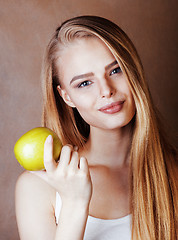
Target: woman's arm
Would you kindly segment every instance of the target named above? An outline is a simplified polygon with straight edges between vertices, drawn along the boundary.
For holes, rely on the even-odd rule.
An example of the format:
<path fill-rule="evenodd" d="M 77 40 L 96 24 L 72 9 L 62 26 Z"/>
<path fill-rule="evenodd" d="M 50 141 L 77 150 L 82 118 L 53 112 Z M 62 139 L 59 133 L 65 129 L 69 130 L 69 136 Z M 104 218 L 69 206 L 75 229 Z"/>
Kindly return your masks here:
<path fill-rule="evenodd" d="M 59 239 L 72 240 L 72 239 L 83 240 L 85 230 L 88 214 L 88 207 L 86 206 L 76 205 L 74 202 L 72 203 L 73 202 L 66 204 L 62 207 L 60 214 L 59 222 L 58 226 L 56 230 L 55 240 Z"/>
<path fill-rule="evenodd" d="M 46 239 L 73 240 L 75 235 L 75 240 L 82 240 L 84 235 L 86 223 L 88 215 L 88 209 L 91 196 L 91 179 L 90 179 L 88 167 L 86 159 L 79 160 L 78 153 L 72 150 L 71 146 L 65 146 L 62 150 L 59 164 L 57 165 L 52 158 L 52 142 L 47 141 L 45 145 L 44 164 L 45 162 L 46 172 L 41 171 L 34 174 L 27 172 L 23 173 L 19 178 L 16 185 L 16 213 L 19 232 L 21 240 L 44 240 Z M 58 191 L 62 200 L 62 206 L 58 226 L 56 226 L 54 212 L 55 201 L 56 195 L 56 191 Z"/>
<path fill-rule="evenodd" d="M 20 237 L 21 240 L 29 240 L 33 239 L 35 240 L 39 239 L 40 240 L 55 239 L 56 224 L 55 223 L 54 211 L 53 209 L 55 205 L 55 191 L 50 186 L 37 176 L 29 172 L 25 172 L 20 175 L 16 184 L 15 195 L 16 218 Z"/>

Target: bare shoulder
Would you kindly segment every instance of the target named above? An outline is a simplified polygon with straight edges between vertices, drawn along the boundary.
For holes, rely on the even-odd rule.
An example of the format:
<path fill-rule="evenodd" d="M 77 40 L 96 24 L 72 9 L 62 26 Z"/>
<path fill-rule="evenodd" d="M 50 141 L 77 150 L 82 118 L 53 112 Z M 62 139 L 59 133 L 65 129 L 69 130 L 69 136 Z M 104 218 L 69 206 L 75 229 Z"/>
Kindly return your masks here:
<path fill-rule="evenodd" d="M 32 194 L 42 195 L 48 197 L 50 197 L 49 196 L 53 198 L 54 194 L 55 196 L 55 191 L 52 187 L 39 177 L 32 173 L 27 171 L 24 171 L 18 178 L 16 184 L 16 193 L 18 193 L 18 192 L 22 194 L 26 193 L 27 194 L 34 193 Z"/>
<path fill-rule="evenodd" d="M 55 205 L 55 198 L 56 194 L 54 189 L 46 182 L 39 177 L 32 173 L 27 171 L 24 171 L 18 178 L 16 183 L 15 194 L 15 199 L 16 207 L 24 205 L 28 206 L 29 210 L 31 208 L 38 208 L 39 204 L 41 207 L 47 208 L 53 210 Z"/>
<path fill-rule="evenodd" d="M 15 200 L 16 216 L 20 239 L 26 239 L 24 240 L 35 239 L 52 239 L 51 235 L 54 235 L 56 226 L 55 221 L 54 208 L 55 210 L 55 200 L 56 192 L 52 187 L 39 177 L 32 173 L 25 171 L 18 178 L 16 183 L 15 196 Z"/>

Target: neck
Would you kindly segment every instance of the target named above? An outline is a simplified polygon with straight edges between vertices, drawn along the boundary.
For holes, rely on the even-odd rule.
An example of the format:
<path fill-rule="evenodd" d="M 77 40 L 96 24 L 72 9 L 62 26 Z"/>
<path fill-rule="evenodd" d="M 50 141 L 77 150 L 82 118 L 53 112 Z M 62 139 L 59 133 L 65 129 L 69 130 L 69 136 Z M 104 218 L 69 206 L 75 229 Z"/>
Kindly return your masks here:
<path fill-rule="evenodd" d="M 128 125 L 122 128 L 111 130 L 106 130 L 100 129 L 93 127 L 90 128 L 90 135 L 88 140 L 84 148 L 81 152 L 82 155 L 86 157 L 90 166 L 102 165 L 107 167 L 110 168 L 118 168 L 127 167 L 129 163 L 129 155 L 131 143 L 132 134 L 131 127 L 132 126 Z"/>

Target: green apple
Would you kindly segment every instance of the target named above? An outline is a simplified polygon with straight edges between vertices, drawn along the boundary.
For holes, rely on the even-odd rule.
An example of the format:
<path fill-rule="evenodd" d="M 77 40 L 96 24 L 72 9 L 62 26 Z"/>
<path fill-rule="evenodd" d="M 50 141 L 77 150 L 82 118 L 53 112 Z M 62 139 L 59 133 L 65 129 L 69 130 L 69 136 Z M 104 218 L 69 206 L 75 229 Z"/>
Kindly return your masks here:
<path fill-rule="evenodd" d="M 57 161 L 59 157 L 61 150 L 62 146 L 61 142 L 56 133 L 55 133 L 51 130 L 49 128 L 43 127 L 37 127 L 27 132 L 19 138 L 14 147 L 14 153 L 17 160 L 24 169 L 31 171 L 35 171 L 44 169 L 44 163 L 43 159 L 44 155 L 44 143 L 46 139 L 49 135 L 52 135 L 53 139 L 53 158 Z"/>

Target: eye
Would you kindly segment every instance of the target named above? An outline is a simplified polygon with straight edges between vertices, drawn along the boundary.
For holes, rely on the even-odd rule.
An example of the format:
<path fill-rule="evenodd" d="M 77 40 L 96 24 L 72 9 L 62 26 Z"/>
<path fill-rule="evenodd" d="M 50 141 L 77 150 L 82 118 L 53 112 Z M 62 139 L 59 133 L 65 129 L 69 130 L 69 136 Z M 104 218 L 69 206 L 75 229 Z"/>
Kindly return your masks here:
<path fill-rule="evenodd" d="M 88 81 L 84 81 L 77 86 L 78 88 L 82 88 L 90 85 L 93 83 L 91 81 L 87 80 Z"/>
<path fill-rule="evenodd" d="M 118 67 L 116 68 L 111 71 L 110 76 L 116 74 L 123 72 L 122 71 L 120 67 Z"/>

